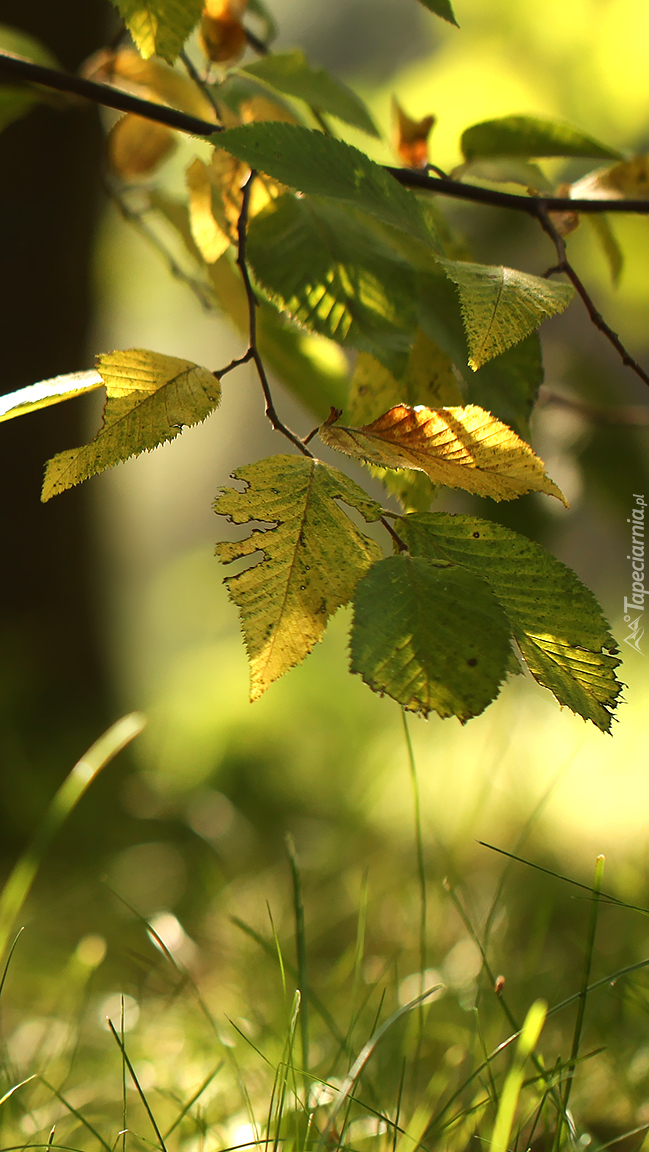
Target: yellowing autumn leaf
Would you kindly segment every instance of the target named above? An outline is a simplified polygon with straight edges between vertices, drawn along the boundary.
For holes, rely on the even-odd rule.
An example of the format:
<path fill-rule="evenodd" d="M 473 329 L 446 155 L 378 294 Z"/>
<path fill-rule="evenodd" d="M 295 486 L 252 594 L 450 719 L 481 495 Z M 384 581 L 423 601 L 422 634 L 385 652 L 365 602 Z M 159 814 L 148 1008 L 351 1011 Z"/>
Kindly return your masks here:
<path fill-rule="evenodd" d="M 247 484 L 244 492 L 225 488 L 214 502 L 215 511 L 238 524 L 260 521 L 275 525 L 265 530 L 255 529 L 246 540 L 218 543 L 216 553 L 226 563 L 261 552 L 261 562 L 226 580 L 230 597 L 238 607 L 251 669 L 251 700 L 257 699 L 277 678 L 302 661 L 322 638 L 330 615 L 350 600 L 361 577 L 382 554 L 376 542 L 362 535 L 338 503 L 338 499 L 357 510 L 369 522 L 379 519 L 382 510 L 356 484 L 334 468 L 312 458 L 280 455 L 237 469 L 232 477 Z"/>
<path fill-rule="evenodd" d="M 110 166 L 115 173 L 124 179 L 128 179 L 148 176 L 176 149 L 177 142 L 175 134 L 168 126 L 131 114 L 127 114 L 117 121 L 108 135 L 108 154 Z"/>
<path fill-rule="evenodd" d="M 373 465 L 396 469 L 410 468 L 424 472 L 435 483 L 458 488 L 499 501 L 513 499 L 533 490 L 555 496 L 567 506 L 567 502 L 560 490 L 546 475 L 543 464 L 528 445 L 509 428 L 483 409 L 475 405 L 434 409 L 419 406 L 414 408 L 402 404 L 394 407 L 372 423 L 360 428 L 346 428 L 327 423 L 319 429 L 320 438 L 329 446 Z"/>
<path fill-rule="evenodd" d="M 107 398 L 102 427 L 91 442 L 85 446 L 60 453 L 47 463 L 41 499 L 45 502 L 55 495 L 124 460 L 175 438 L 185 426 L 201 422 L 218 406 L 221 394 L 220 382 L 210 371 L 186 360 L 138 349 L 108 353 L 98 358 L 97 367 L 106 388 Z"/>
<path fill-rule="evenodd" d="M 416 168 L 424 168 L 428 161 L 428 138 L 436 120 L 435 115 L 428 115 L 419 120 L 413 120 L 403 110 L 394 96 L 393 99 L 393 111 L 396 122 L 396 150 L 401 160 L 407 167 Z"/>
<path fill-rule="evenodd" d="M 649 154 L 640 154 L 627 161 L 623 161 L 611 167 L 592 171 L 570 186 L 569 195 L 574 199 L 649 199 Z"/>
<path fill-rule="evenodd" d="M 438 258 L 447 275 L 457 285 L 470 354 L 468 365 L 475 371 L 488 361 L 519 342 L 536 328 L 544 319 L 562 312 L 573 298 L 574 291 L 571 285 L 539 277 L 506 267 L 482 265 Z"/>
<path fill-rule="evenodd" d="M 207 0 L 201 20 L 200 36 L 203 49 L 211 61 L 224 64 L 234 62 L 242 55 L 246 47 L 246 32 L 241 22 L 248 0 Z"/>

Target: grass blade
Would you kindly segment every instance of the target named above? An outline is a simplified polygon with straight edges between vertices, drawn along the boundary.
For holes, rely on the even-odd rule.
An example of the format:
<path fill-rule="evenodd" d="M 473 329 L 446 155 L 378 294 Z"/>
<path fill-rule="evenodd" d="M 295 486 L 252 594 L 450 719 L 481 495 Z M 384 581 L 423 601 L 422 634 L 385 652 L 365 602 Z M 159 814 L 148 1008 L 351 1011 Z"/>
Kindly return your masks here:
<path fill-rule="evenodd" d="M 533 1052 L 539 1037 L 547 1015 L 547 1005 L 539 1000 L 532 1004 L 527 1014 L 516 1048 L 511 1068 L 506 1079 L 500 1099 L 490 1146 L 490 1152 L 507 1152 L 508 1145 L 518 1101 L 524 1078 L 524 1066 L 527 1059 Z"/>

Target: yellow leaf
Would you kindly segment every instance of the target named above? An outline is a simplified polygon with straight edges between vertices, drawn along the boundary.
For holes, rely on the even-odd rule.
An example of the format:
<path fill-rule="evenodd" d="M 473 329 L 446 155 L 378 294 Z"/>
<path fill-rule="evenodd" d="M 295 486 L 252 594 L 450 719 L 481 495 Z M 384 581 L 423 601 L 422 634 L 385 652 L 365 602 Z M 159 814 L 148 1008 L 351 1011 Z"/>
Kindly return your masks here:
<path fill-rule="evenodd" d="M 221 393 L 220 383 L 213 373 L 189 361 L 139 349 L 108 353 L 98 358 L 97 367 L 108 392 L 102 427 L 92 441 L 85 446 L 60 453 L 48 462 L 41 496 L 43 502 L 111 466 L 175 438 L 185 426 L 201 422 L 218 406 Z"/>
<path fill-rule="evenodd" d="M 210 265 L 218 260 L 234 241 L 233 235 L 220 205 L 216 202 L 215 187 L 209 168 L 201 159 L 196 158 L 186 171 L 186 181 L 189 193 L 189 211 L 192 236 L 205 261 Z"/>
<path fill-rule="evenodd" d="M 177 58 L 185 42 L 199 19 L 201 10 L 201 0 L 114 0 L 141 55 L 147 60 L 156 54 L 171 63 Z"/>
<path fill-rule="evenodd" d="M 98 372 L 92 370 L 67 374 L 44 380 L 11 393 L 0 396 L 0 422 L 11 419 L 86 393 L 102 386 L 104 382 Z"/>
<path fill-rule="evenodd" d="M 87 60 L 82 71 L 86 78 L 120 87 L 155 102 L 160 102 L 179 109 L 199 118 L 216 123 L 216 115 L 213 106 L 199 87 L 187 76 L 166 64 L 158 57 L 152 57 L 146 60 L 133 48 L 124 48 L 117 51 L 102 49 Z"/>
<path fill-rule="evenodd" d="M 247 44 L 246 33 L 241 20 L 247 5 L 247 0 L 207 0 L 202 17 L 200 33 L 202 46 L 209 59 L 213 62 L 227 64 L 235 62 L 244 52 Z"/>
<path fill-rule="evenodd" d="M 322 638 L 330 615 L 350 600 L 360 579 L 382 554 L 377 544 L 359 532 L 337 501 L 356 508 L 367 521 L 378 520 L 382 510 L 355 483 L 332 467 L 311 458 L 280 455 L 237 469 L 232 477 L 248 485 L 245 492 L 225 488 L 215 501 L 215 511 L 238 524 L 260 521 L 276 525 L 263 531 L 256 529 L 246 540 L 217 544 L 217 555 L 226 563 L 261 552 L 261 562 L 226 580 L 231 599 L 238 605 L 251 669 L 251 700 L 257 699 L 277 678 L 302 661 Z"/>
<path fill-rule="evenodd" d="M 421 168 L 426 167 L 429 158 L 428 153 L 428 138 L 436 120 L 435 115 L 428 115 L 419 120 L 413 120 L 403 110 L 394 96 L 393 98 L 393 111 L 396 122 L 396 150 L 403 163 L 409 168 Z"/>
<path fill-rule="evenodd" d="M 327 423 L 319 430 L 320 438 L 329 446 L 370 464 L 396 469 L 413 469 L 424 472 L 433 482 L 497 500 L 513 499 L 530 491 L 536 491 L 555 496 L 568 506 L 562 492 L 546 475 L 543 464 L 528 445 L 509 428 L 477 405 L 434 409 L 421 406 L 413 408 L 402 404 L 394 407 L 372 423 L 362 428 L 340 427 Z"/>
<path fill-rule="evenodd" d="M 148 176 L 176 149 L 177 142 L 174 132 L 166 126 L 132 114 L 126 114 L 114 125 L 108 136 L 108 153 L 110 165 L 114 172 L 124 179 L 128 179 Z"/>
<path fill-rule="evenodd" d="M 608 168 L 597 169 L 571 185 L 570 196 L 574 199 L 649 199 L 649 154 L 640 154 L 628 161 L 624 161 Z"/>

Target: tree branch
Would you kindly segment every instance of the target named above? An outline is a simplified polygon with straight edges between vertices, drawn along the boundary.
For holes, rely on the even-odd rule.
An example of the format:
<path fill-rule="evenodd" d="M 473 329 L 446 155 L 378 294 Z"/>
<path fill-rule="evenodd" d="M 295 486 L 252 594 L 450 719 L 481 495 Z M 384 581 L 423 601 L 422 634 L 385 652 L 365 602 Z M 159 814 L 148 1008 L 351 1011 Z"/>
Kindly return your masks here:
<path fill-rule="evenodd" d="M 157 104 L 128 94 L 111 86 L 87 80 L 36 64 L 17 55 L 1 52 L 0 57 L 0 77 L 10 80 L 20 80 L 74 94 L 101 105 L 133 113 L 195 136 L 209 137 L 225 129 L 220 125 L 213 124 L 164 105 Z M 386 170 L 401 184 L 412 189 L 495 207 L 509 208 L 539 219 L 539 209 L 550 211 L 571 211 L 590 214 L 613 213 L 649 214 L 649 199 L 608 199 L 604 200 L 574 199 L 563 197 L 540 197 L 507 193 L 461 182 L 448 177 L 431 176 L 412 169 L 386 166 Z"/>
<path fill-rule="evenodd" d="M 550 218 L 546 204 L 538 200 L 536 216 L 542 227 L 554 244 L 559 262 L 545 274 L 562 273 L 570 280 L 585 306 L 592 322 L 603 334 L 617 351 L 625 365 L 631 369 L 649 387 L 649 374 L 635 361 L 612 328 L 608 325 L 596 307 L 582 281 L 568 260 L 565 242 Z"/>
<path fill-rule="evenodd" d="M 249 328 L 249 348 L 245 359 L 251 359 L 255 364 L 266 402 L 266 414 L 273 428 L 281 433 L 306 456 L 313 458 L 313 454 L 302 440 L 281 421 L 276 411 L 264 366 L 257 345 L 257 310 L 258 302 L 253 289 L 247 264 L 247 227 L 251 188 L 257 173 L 252 169 L 242 191 L 242 204 L 237 227 L 238 242 L 237 261 L 243 280 L 248 306 Z"/>

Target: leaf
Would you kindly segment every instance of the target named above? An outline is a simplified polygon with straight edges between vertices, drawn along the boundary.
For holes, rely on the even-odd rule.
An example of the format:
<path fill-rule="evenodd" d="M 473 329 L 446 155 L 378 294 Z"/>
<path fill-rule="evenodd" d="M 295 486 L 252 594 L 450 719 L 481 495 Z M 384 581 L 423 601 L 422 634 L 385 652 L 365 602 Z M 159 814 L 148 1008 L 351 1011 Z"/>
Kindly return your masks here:
<path fill-rule="evenodd" d="M 504 267 L 479 265 L 461 261 L 450 261 L 439 258 L 439 262 L 459 290 L 460 302 L 470 351 L 469 366 L 475 370 L 525 337 L 545 319 L 563 311 L 574 297 L 574 290 L 571 285 L 553 281 Z"/>
<path fill-rule="evenodd" d="M 513 156 L 524 158 L 557 157 L 587 157 L 620 159 L 621 154 L 566 123 L 529 116 L 508 116 L 503 118 L 481 122 L 465 130 L 461 138 L 461 150 L 467 161 L 485 157 Z"/>
<path fill-rule="evenodd" d="M 169 63 L 173 63 L 199 19 L 203 6 L 203 0 L 113 0 L 143 58 L 147 59 L 156 54 Z"/>
<path fill-rule="evenodd" d="M 122 48 L 117 51 L 102 50 L 87 61 L 83 69 L 83 74 L 86 78 L 100 82 L 120 85 L 120 81 L 125 81 L 127 85 L 138 85 L 144 90 L 141 94 L 146 98 L 160 101 L 209 122 L 216 119 L 214 107 L 201 89 L 187 76 L 155 57 L 144 60 L 133 48 Z"/>
<path fill-rule="evenodd" d="M 514 636 L 533 677 L 552 692 L 558 701 L 605 731 L 610 731 L 612 717 L 622 686 L 616 679 L 614 670 L 620 663 L 617 647 L 595 598 L 572 571 L 538 545 L 501 525 L 467 516 L 425 513 L 405 517 L 398 522 L 397 530 L 415 555 L 446 560 L 462 566 L 488 583 L 507 616 Z"/>
<path fill-rule="evenodd" d="M 425 216 L 415 196 L 401 185 L 386 171 L 356 148 L 318 132 L 295 125 L 277 123 L 247 125 L 220 133 L 214 143 L 280 182 L 307 194 L 338 199 L 430 245 L 433 238 Z"/>
<path fill-rule="evenodd" d="M 456 289 L 445 276 L 438 275 L 428 276 L 419 275 L 420 323 L 425 332 L 444 349 L 462 375 L 467 389 L 467 400 L 490 411 L 525 439 L 530 440 L 529 419 L 543 380 L 543 368 L 540 340 L 536 331 L 474 372 L 468 365 L 469 352 Z"/>
<path fill-rule="evenodd" d="M 375 563 L 356 589 L 350 647 L 352 672 L 360 674 L 373 691 L 388 694 L 408 710 L 427 714 L 434 709 L 443 719 L 455 714 L 462 723 L 482 712 L 498 693 L 511 653 L 509 623 L 485 581 L 462 568 L 407 555 L 395 555 Z"/>
<path fill-rule="evenodd" d="M 404 367 L 415 326 L 414 277 L 406 262 L 376 235 L 359 216 L 346 208 L 323 200 L 284 194 L 252 221 L 248 230 L 248 258 L 256 279 L 271 299 L 302 325 L 343 345 L 370 352 L 391 366 Z"/>
<path fill-rule="evenodd" d="M 358 355 L 345 409 L 347 422 L 357 425 L 369 423 L 399 402 L 437 407 L 461 403 L 461 397 L 450 358 L 419 329 L 411 350 L 405 375 L 398 380 L 372 354 L 362 353 Z M 429 508 L 436 487 L 424 473 L 409 471 L 396 471 L 370 466 L 371 473 L 381 480 L 388 492 L 397 497 L 405 511 L 423 511 Z"/>
<path fill-rule="evenodd" d="M 371 136 L 378 137 L 379 133 L 364 103 L 353 91 L 322 68 L 312 68 L 301 50 L 288 53 L 271 54 L 245 67 L 240 71 L 262 81 L 286 95 L 300 99 L 320 111 L 331 115 Z"/>
<path fill-rule="evenodd" d="M 616 287 L 619 283 L 624 264 L 624 256 L 607 215 L 600 213 L 586 214 L 586 218 L 600 244 L 608 264 L 612 282 Z"/>
<path fill-rule="evenodd" d="M 103 385 L 103 379 L 97 371 L 91 370 L 57 376 L 31 385 L 11 393 L 0 396 L 0 422 L 8 420 L 92 391 Z"/>
<path fill-rule="evenodd" d="M 649 155 L 642 154 L 608 168 L 592 171 L 569 187 L 569 195 L 574 199 L 649 199 Z"/>
<path fill-rule="evenodd" d="M 206 0 L 200 27 L 200 41 L 204 51 L 210 61 L 222 64 L 229 64 L 238 60 L 244 54 L 247 44 L 246 32 L 241 21 L 246 7 L 246 0 Z"/>
<path fill-rule="evenodd" d="M 232 244 L 236 244 L 238 235 L 238 223 L 242 202 L 242 187 L 249 174 L 249 168 L 221 149 L 214 149 L 209 164 L 205 164 L 199 157 L 194 160 L 186 171 L 186 181 L 189 193 L 189 207 L 192 236 L 206 263 L 214 263 Z M 249 217 L 253 216 L 268 203 L 269 196 L 261 180 L 257 180 L 253 186 L 253 194 L 249 206 Z M 256 195 L 261 192 L 261 199 Z"/>
<path fill-rule="evenodd" d="M 41 41 L 24 32 L 9 25 L 0 24 L 0 52 L 10 53 L 52 68 L 60 68 L 57 59 Z M 34 86 L 4 85 L 0 86 L 0 131 L 24 115 L 33 107 L 40 102 L 51 99 L 45 89 L 41 89 Z"/>
<path fill-rule="evenodd" d="M 554 194 L 554 185 L 547 178 L 536 164 L 514 157 L 479 159 L 464 163 L 453 170 L 452 177 L 459 180 L 476 180 L 497 183 L 511 183 L 520 184 L 538 193 Z"/>
<path fill-rule="evenodd" d="M 428 10 L 457 27 L 459 27 L 451 5 L 450 0 L 419 0 Z"/>
<path fill-rule="evenodd" d="M 127 114 L 119 119 L 110 130 L 108 137 L 108 156 L 111 169 L 122 179 L 135 179 L 148 176 L 173 153 L 177 146 L 176 134 L 168 126 L 131 114 Z"/>
<path fill-rule="evenodd" d="M 44 501 L 124 460 L 175 438 L 185 425 L 193 425 L 205 419 L 220 401 L 221 384 L 210 371 L 188 361 L 144 350 L 132 349 L 109 353 L 98 358 L 98 369 L 106 388 L 107 398 L 102 427 L 88 445 L 58 454 L 47 463 L 42 495 Z"/>
<path fill-rule="evenodd" d="M 499 501 L 513 499 L 530 491 L 538 491 L 555 496 L 568 506 L 562 492 L 545 474 L 543 463 L 523 440 L 489 413 L 474 405 L 435 409 L 397 405 L 369 425 L 359 428 L 348 428 L 326 423 L 319 430 L 320 437 L 328 446 L 375 465 L 397 469 L 410 468 L 425 472 L 435 483 L 458 488 Z"/>
<path fill-rule="evenodd" d="M 425 168 L 429 160 L 428 149 L 428 138 L 436 120 L 435 115 L 428 115 L 419 120 L 413 120 L 407 115 L 393 95 L 392 101 L 394 117 L 396 121 L 396 150 L 404 165 L 413 168 Z"/>
<path fill-rule="evenodd" d="M 280 455 L 237 469 L 232 477 L 247 484 L 246 492 L 224 489 L 214 502 L 215 511 L 239 525 L 261 520 L 274 526 L 256 530 L 244 541 L 218 543 L 216 552 L 225 564 L 261 551 L 261 562 L 226 580 L 230 597 L 238 607 L 251 668 L 251 701 L 257 699 L 277 678 L 302 661 L 322 638 L 329 618 L 339 607 L 349 601 L 360 578 L 381 554 L 377 544 L 361 534 L 337 502 L 339 498 L 370 522 L 378 519 L 382 508 L 342 473 L 314 459 Z"/>
<path fill-rule="evenodd" d="M 271 94 L 268 86 L 247 75 L 242 71 L 230 71 L 222 83 L 218 85 L 218 99 L 224 125 L 229 129 L 243 124 L 267 122 L 273 120 L 303 125 L 303 120 L 292 103 L 274 92 Z"/>

